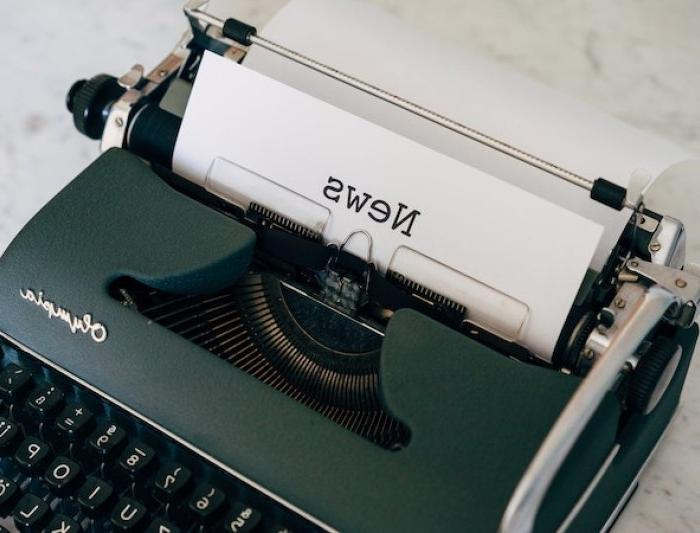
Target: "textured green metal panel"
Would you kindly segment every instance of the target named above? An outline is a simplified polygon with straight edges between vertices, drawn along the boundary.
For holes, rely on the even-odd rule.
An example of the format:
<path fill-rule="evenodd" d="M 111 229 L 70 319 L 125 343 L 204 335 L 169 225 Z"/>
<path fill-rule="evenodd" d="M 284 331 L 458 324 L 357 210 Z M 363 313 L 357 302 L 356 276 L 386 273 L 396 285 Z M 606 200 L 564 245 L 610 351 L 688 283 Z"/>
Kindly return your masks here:
<path fill-rule="evenodd" d="M 683 349 L 681 362 L 665 394 L 653 412 L 647 415 L 635 414 L 626 424 L 618 439 L 622 449 L 612 463 L 609 469 L 584 507 L 571 526 L 570 531 L 579 532 L 599 531 L 615 508 L 622 496 L 633 481 L 666 429 L 677 408 L 682 389 L 689 367 L 698 334 L 698 325 L 680 331 L 676 339 Z"/>
<path fill-rule="evenodd" d="M 200 445 L 203 450 L 333 526 L 354 531 L 495 530 L 512 491 L 531 458 L 580 380 L 509 359 L 413 311 L 399 311 L 389 324 L 381 356 L 382 395 L 390 411 L 410 427 L 412 438 L 407 447 L 397 452 L 385 451 L 337 425 L 109 298 L 106 288 L 113 278 L 127 274 L 160 289 L 179 292 L 210 292 L 232 283 L 249 263 L 254 242 L 253 234 L 238 223 L 170 189 L 137 158 L 116 149 L 105 154 L 74 181 L 28 224 L 0 261 L 0 330 L 177 434 Z M 47 297 L 78 314 L 89 312 L 109 328 L 109 340 L 99 345 L 83 335 L 72 335 L 66 326 L 19 297 L 21 287 L 45 291 Z M 585 479 L 599 455 L 572 464 L 572 474 Z M 610 442 L 608 422 L 594 427 L 593 441 Z M 583 464 L 585 473 L 574 471 Z"/>
<path fill-rule="evenodd" d="M 514 488 L 557 416 L 579 383 L 578 379 L 541 368 L 522 364 L 495 354 L 475 342 L 413 312 L 401 312 L 391 326 L 383 350 L 382 364 L 387 404 L 406 416 L 399 416 L 412 427 L 424 429 L 419 436 L 417 429 L 411 444 L 423 454 L 439 456 L 456 446 L 454 457 L 443 464 L 444 470 L 433 472 L 434 490 L 447 488 L 460 497 L 454 503 L 471 510 L 468 529 L 472 531 L 495 531 Z M 537 525 L 549 529 L 561 521 L 595 473 L 612 447 L 619 415 L 618 402 L 608 395 L 590 424 L 545 501 L 546 506 Z M 411 360 L 410 371 L 404 367 Z"/>

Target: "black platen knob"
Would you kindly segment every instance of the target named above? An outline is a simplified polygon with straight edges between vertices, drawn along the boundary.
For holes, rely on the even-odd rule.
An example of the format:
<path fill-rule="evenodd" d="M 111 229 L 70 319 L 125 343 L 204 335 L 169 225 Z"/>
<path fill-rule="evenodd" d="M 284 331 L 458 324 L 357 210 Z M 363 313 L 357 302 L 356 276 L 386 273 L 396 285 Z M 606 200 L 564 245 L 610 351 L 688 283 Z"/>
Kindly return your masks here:
<path fill-rule="evenodd" d="M 631 409 L 640 413 L 647 414 L 652 411 L 665 391 L 674 373 L 678 363 L 678 358 L 673 358 L 678 349 L 678 344 L 666 337 L 659 336 L 654 340 L 649 348 L 639 361 L 631 377 L 627 394 L 627 406 Z"/>
<path fill-rule="evenodd" d="M 582 310 L 577 310 L 580 314 L 578 321 L 570 334 L 570 339 L 566 348 L 562 351 L 562 355 L 558 359 L 557 363 L 579 375 L 583 375 L 590 366 L 591 362 L 584 357 L 584 349 L 589 336 L 598 324 L 595 311 L 589 310 Z"/>
<path fill-rule="evenodd" d="M 68 110 L 72 113 L 75 127 L 83 134 L 93 139 L 100 139 L 102 135 L 111 105 L 126 91 L 118 83 L 116 78 L 105 74 L 100 74 L 88 80 L 80 80 L 73 84 L 67 95 L 66 102 Z"/>

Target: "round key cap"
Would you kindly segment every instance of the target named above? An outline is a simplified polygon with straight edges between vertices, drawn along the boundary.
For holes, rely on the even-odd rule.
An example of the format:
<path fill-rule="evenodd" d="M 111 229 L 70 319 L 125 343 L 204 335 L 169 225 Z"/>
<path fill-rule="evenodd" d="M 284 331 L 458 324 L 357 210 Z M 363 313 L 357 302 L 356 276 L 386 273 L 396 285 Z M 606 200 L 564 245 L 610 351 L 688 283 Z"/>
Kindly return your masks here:
<path fill-rule="evenodd" d="M 21 529 L 23 528 L 30 530 L 39 526 L 47 517 L 50 510 L 49 506 L 43 500 L 32 494 L 25 494 L 20 500 L 15 507 L 12 515 L 16 525 Z"/>
<path fill-rule="evenodd" d="M 57 417 L 56 421 L 56 425 L 59 431 L 70 441 L 75 441 L 81 437 L 92 427 L 94 420 L 92 412 L 86 407 L 82 405 L 73 403 L 66 406 Z"/>
<path fill-rule="evenodd" d="M 206 484 L 198 487 L 189 500 L 188 507 L 191 515 L 195 517 L 198 522 L 205 524 L 210 523 L 224 507 L 226 499 L 224 493 L 220 490 L 210 485 Z"/>
<path fill-rule="evenodd" d="M 29 474 L 33 474 L 42 468 L 48 458 L 50 451 L 49 445 L 38 439 L 30 436 L 24 439 L 17 449 L 14 458 L 20 468 Z"/>
<path fill-rule="evenodd" d="M 46 483 L 53 492 L 59 495 L 64 495 L 71 491 L 79 482 L 81 477 L 81 468 L 77 463 L 65 457 L 57 457 L 48 468 L 45 474 L 45 479 Z"/>
<path fill-rule="evenodd" d="M 175 500 L 187 487 L 192 477 L 192 472 L 180 464 L 172 463 L 164 466 L 159 470 L 154 479 L 154 484 L 157 492 L 166 502 Z"/>
<path fill-rule="evenodd" d="M 145 444 L 137 441 L 126 447 L 118 459 L 118 465 L 129 477 L 136 478 L 141 476 L 148 472 L 148 471 L 155 462 L 155 454 L 154 450 Z"/>
<path fill-rule="evenodd" d="M 85 512 L 90 516 L 98 516 L 109 502 L 113 493 L 113 489 L 111 485 L 104 481 L 96 477 L 90 476 L 79 490 L 77 498 L 78 502 Z"/>
<path fill-rule="evenodd" d="M 76 521 L 64 515 L 58 514 L 53 517 L 46 528 L 44 530 L 45 533 L 78 533 L 81 531 L 80 526 Z"/>
<path fill-rule="evenodd" d="M 249 506 L 244 505 L 240 503 L 235 503 L 224 521 L 224 530 L 229 533 L 250 533 L 257 527 L 261 520 L 261 516 L 260 512 Z"/>
<path fill-rule="evenodd" d="M 129 498 L 121 498 L 113 510 L 111 516 L 111 521 L 114 528 L 118 531 L 135 531 L 142 522 L 147 514 L 147 510 L 145 506 Z"/>
<path fill-rule="evenodd" d="M 59 409 L 63 402 L 64 397 L 63 392 L 52 385 L 44 385 L 31 392 L 26 403 L 28 412 L 41 419 L 45 419 L 53 415 Z"/>
<path fill-rule="evenodd" d="M 0 374 L 0 398 L 6 399 L 13 402 L 26 391 L 31 381 L 31 372 L 13 363 L 5 368 Z"/>
<path fill-rule="evenodd" d="M 88 442 L 92 453 L 101 461 L 105 461 L 113 458 L 125 442 L 126 438 L 126 434 L 125 430 L 114 424 L 110 423 L 102 423 L 88 438 Z"/>

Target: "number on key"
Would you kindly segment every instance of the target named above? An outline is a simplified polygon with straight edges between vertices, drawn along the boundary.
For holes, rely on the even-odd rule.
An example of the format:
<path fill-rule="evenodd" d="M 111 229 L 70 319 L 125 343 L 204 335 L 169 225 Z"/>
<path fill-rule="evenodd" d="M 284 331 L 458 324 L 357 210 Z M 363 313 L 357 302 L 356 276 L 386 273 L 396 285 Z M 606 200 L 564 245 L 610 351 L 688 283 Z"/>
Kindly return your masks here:
<path fill-rule="evenodd" d="M 64 396 L 62 391 L 51 385 L 45 385 L 33 391 L 29 396 L 27 400 L 27 404 L 28 410 L 43 419 L 48 417 L 54 413 L 60 406 L 63 401 Z"/>
<path fill-rule="evenodd" d="M 111 457 L 113 457 L 115 453 L 125 441 L 126 435 L 125 430 L 113 424 L 107 423 L 100 425 L 90 436 L 88 440 L 91 448 L 98 456 L 102 460 L 107 460 Z"/>
<path fill-rule="evenodd" d="M 187 468 L 177 464 L 170 464 L 161 468 L 155 478 L 154 483 L 157 490 L 167 501 L 171 501 L 180 493 L 185 489 L 191 480 L 192 474 Z"/>
<path fill-rule="evenodd" d="M 248 533 L 254 530 L 261 520 L 261 516 L 258 511 L 248 506 L 237 503 L 228 514 L 224 524 L 225 531 L 232 533 Z"/>
<path fill-rule="evenodd" d="M 199 521 L 203 523 L 209 523 L 223 507 L 225 503 L 225 496 L 222 491 L 210 485 L 201 485 L 195 491 L 189 501 L 188 507 L 193 516 Z"/>
<path fill-rule="evenodd" d="M 69 440 L 75 440 L 84 434 L 90 427 L 93 421 L 93 415 L 91 411 L 85 407 L 79 404 L 70 404 L 65 407 L 56 420 L 56 424 L 60 431 L 67 436 Z"/>
<path fill-rule="evenodd" d="M 122 453 L 118 461 L 119 466 L 131 477 L 136 477 L 146 472 L 155 459 L 155 453 L 152 448 L 140 442 L 136 442 L 125 449 Z"/>

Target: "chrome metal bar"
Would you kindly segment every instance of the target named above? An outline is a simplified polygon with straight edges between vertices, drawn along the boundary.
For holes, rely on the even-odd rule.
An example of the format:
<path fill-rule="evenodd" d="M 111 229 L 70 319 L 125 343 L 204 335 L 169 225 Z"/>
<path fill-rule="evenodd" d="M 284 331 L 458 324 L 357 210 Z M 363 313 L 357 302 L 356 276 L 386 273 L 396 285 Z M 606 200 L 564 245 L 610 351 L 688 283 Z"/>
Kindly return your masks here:
<path fill-rule="evenodd" d="M 422 106 L 341 71 L 314 59 L 258 35 L 253 35 L 249 38 L 253 44 L 293 61 L 401 108 L 449 130 L 500 152 L 522 162 L 589 191 L 593 188 L 594 180 L 571 171 L 527 152 L 514 146 Z M 191 0 L 183 9 L 190 20 L 195 20 L 204 25 L 210 25 L 222 30 L 225 21 L 204 11 L 209 0 Z"/>
<path fill-rule="evenodd" d="M 641 293 L 634 303 L 635 309 L 631 319 L 618 330 L 615 336 L 576 391 L 560 415 L 518 484 L 505 511 L 499 530 L 503 533 L 522 533 L 531 531 L 543 499 L 560 467 L 603 398 L 617 379 L 619 373 L 626 361 L 659 321 L 667 310 L 678 299 L 671 292 L 656 285 L 646 289 L 639 285 Z"/>
<path fill-rule="evenodd" d="M 564 522 L 557 528 L 556 533 L 565 533 L 571 524 L 576 518 L 581 510 L 587 503 L 591 495 L 595 490 L 601 480 L 606 474 L 610 466 L 618 454 L 621 448 L 621 444 L 615 444 L 596 474 L 589 484 L 586 489 L 564 520 Z"/>
<path fill-rule="evenodd" d="M 638 485 L 641 477 L 645 473 L 650 461 L 655 455 L 659 447 L 666 439 L 669 433 L 670 429 L 674 424 L 681 409 L 680 403 L 676 408 L 670 420 L 667 424 L 654 446 L 651 452 L 647 457 L 643 464 L 636 474 L 626 490 L 611 513 L 601 529 L 601 533 L 608 533 L 611 529 L 634 491 Z"/>
<path fill-rule="evenodd" d="M 265 49 L 289 59 L 380 99 L 386 102 L 401 108 L 445 128 L 543 171 L 590 191 L 593 186 L 593 180 L 582 176 L 522 150 L 518 148 L 445 116 L 352 76 L 260 36 L 251 36 L 251 42 Z"/>

